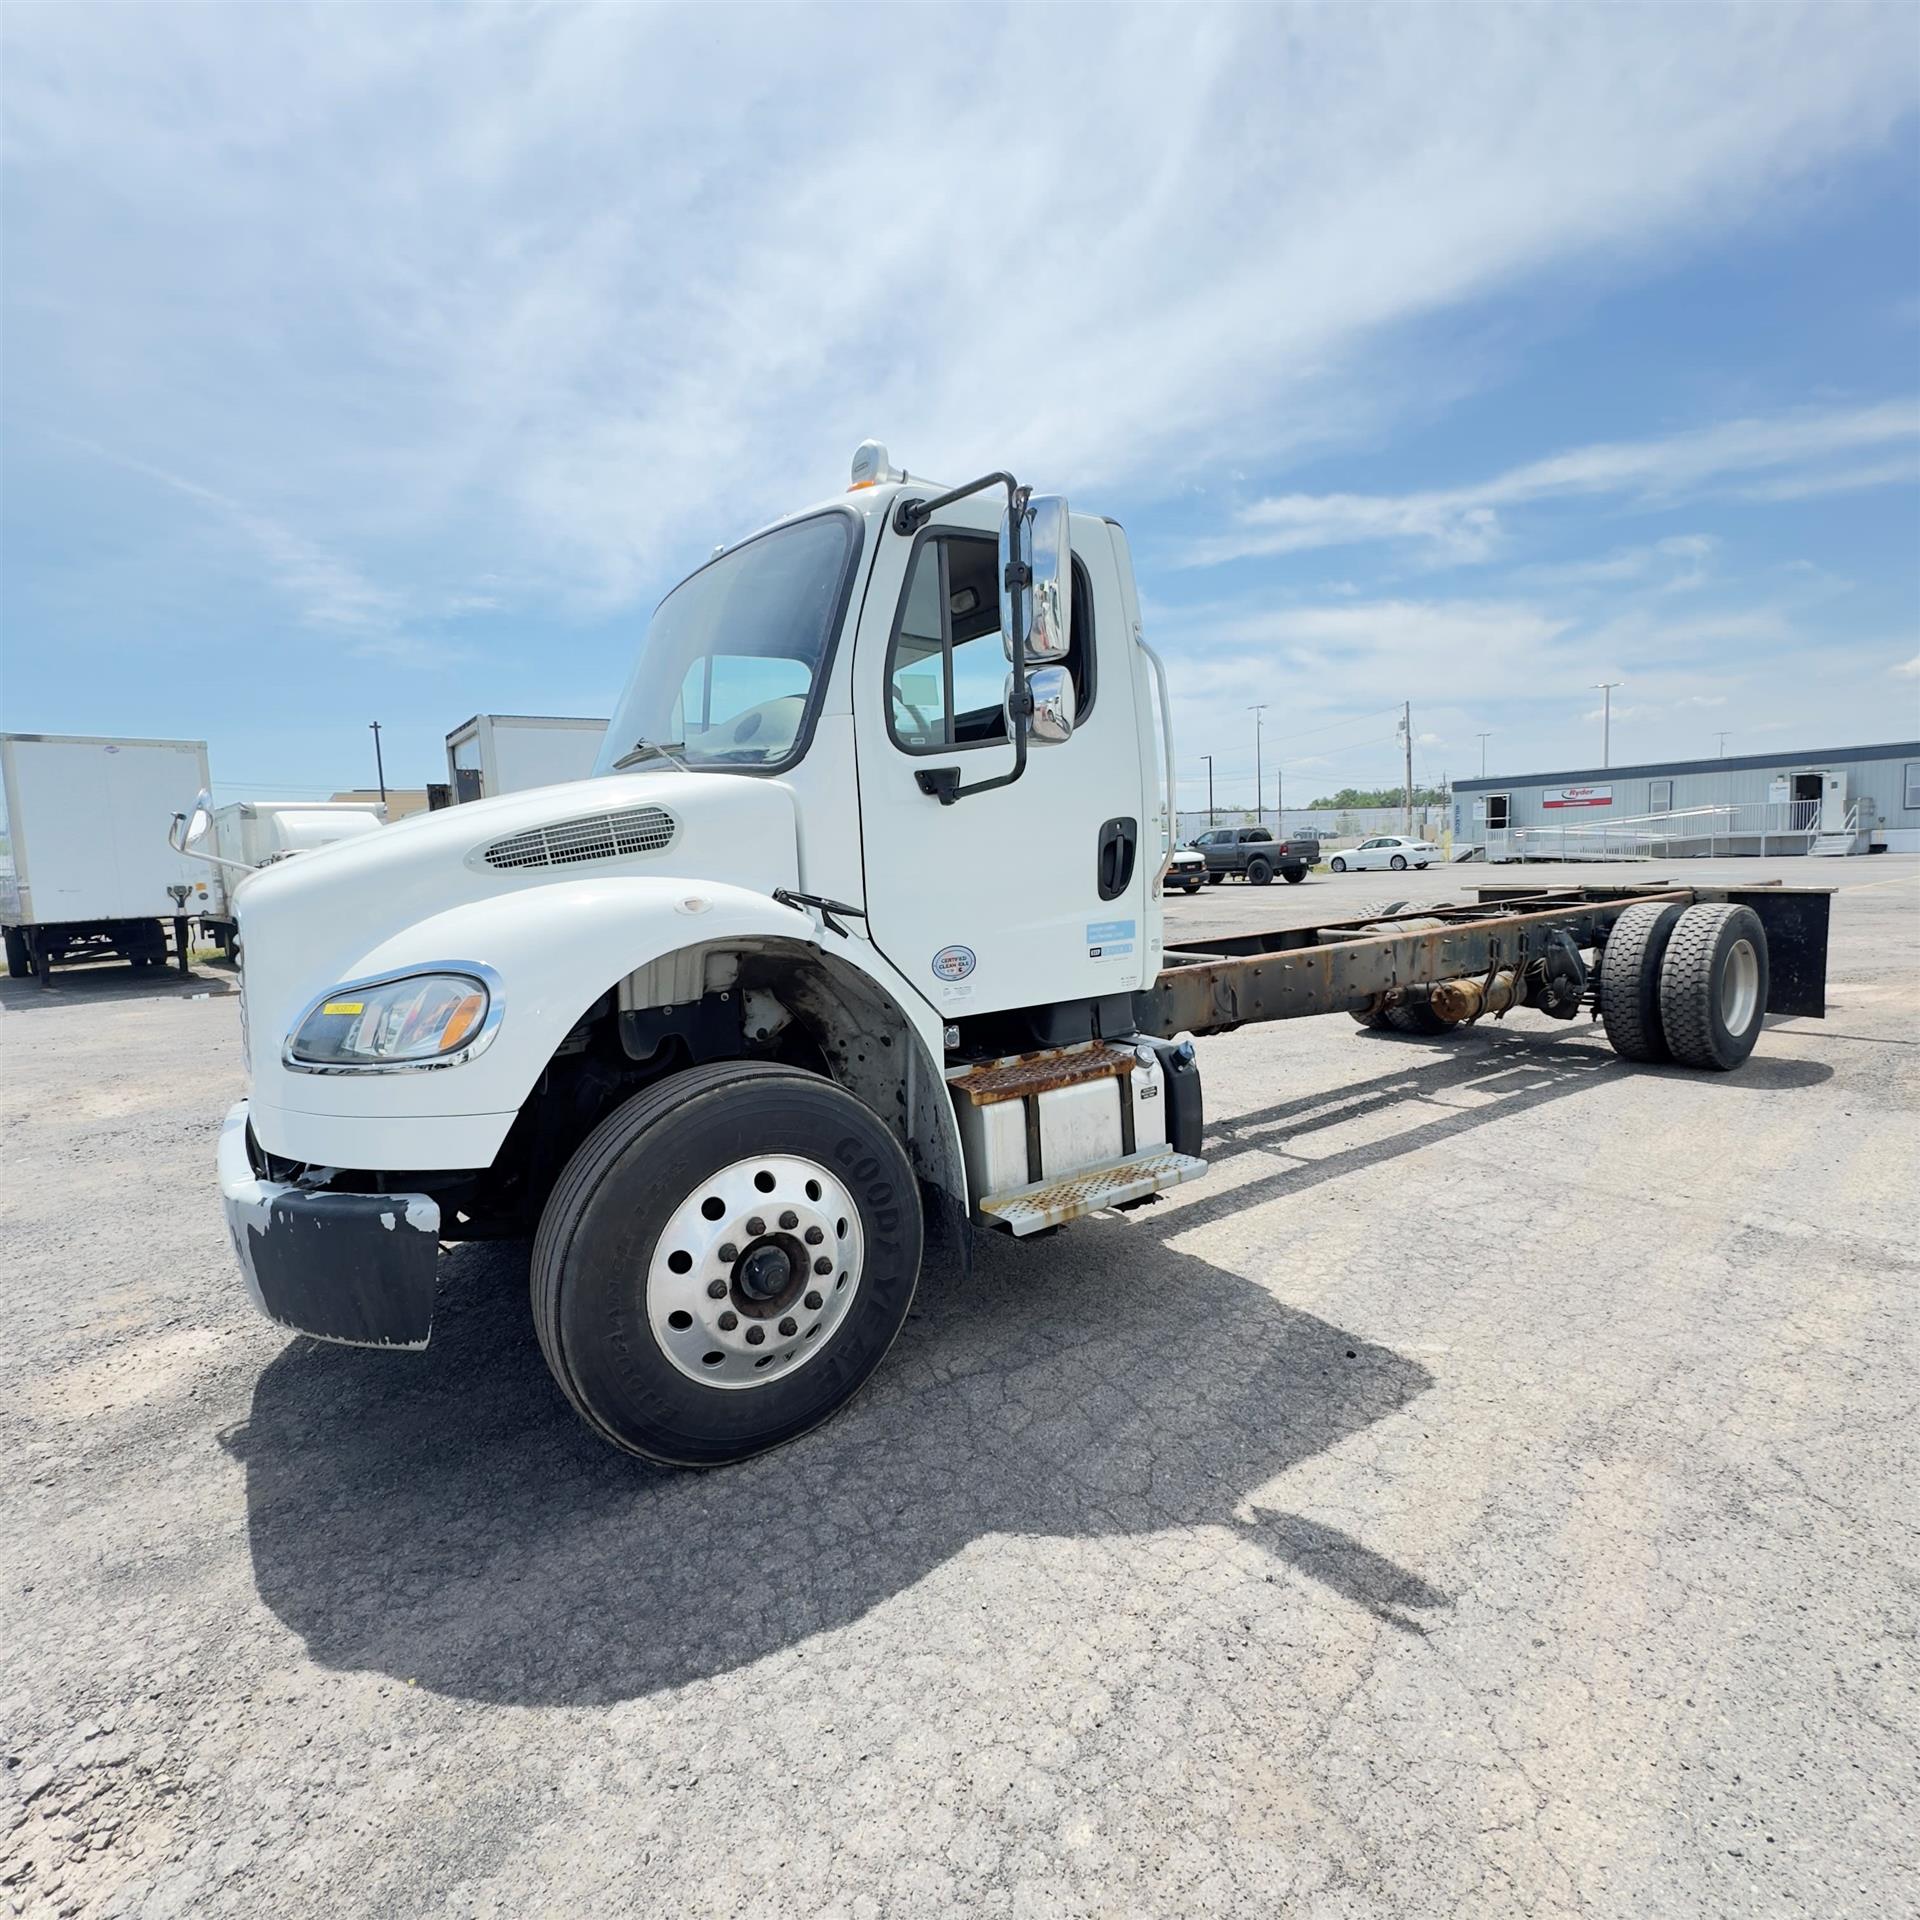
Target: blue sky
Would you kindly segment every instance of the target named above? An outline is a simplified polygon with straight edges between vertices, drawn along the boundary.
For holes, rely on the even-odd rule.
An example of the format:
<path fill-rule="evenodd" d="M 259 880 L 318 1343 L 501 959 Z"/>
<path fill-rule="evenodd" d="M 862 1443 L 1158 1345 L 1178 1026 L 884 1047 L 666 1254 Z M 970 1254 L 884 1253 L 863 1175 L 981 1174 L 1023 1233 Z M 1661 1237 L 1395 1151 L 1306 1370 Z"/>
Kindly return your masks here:
<path fill-rule="evenodd" d="M 382 720 L 395 784 L 443 777 L 443 734 L 474 710 L 607 713 L 651 603 L 717 542 L 842 485 L 853 445 L 876 434 L 908 468 L 956 477 L 1001 464 L 1128 524 L 1152 633 L 1174 668 L 1185 802 L 1202 799 L 1209 751 L 1223 801 L 1251 798 L 1253 699 L 1289 798 L 1396 777 L 1392 708 L 1412 700 L 1420 777 L 1500 772 L 1594 763 L 1599 680 L 1614 680 L 1614 760 L 1911 737 L 1920 727 L 1920 39 L 1910 7 L 987 10 L 14 7 L 0 17 L 0 482 L 0 713 L 9 729 L 207 736 L 223 798 L 370 783 L 369 720 Z"/>

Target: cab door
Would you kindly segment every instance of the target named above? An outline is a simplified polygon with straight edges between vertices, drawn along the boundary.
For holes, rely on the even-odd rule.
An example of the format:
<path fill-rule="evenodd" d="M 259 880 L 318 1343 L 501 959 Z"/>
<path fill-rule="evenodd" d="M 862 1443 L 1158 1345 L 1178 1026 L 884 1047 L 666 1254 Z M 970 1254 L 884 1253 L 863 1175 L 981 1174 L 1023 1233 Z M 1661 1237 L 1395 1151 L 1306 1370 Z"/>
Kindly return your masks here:
<path fill-rule="evenodd" d="M 916 776 L 953 768 L 964 786 L 1011 771 L 1015 754 L 1003 704 L 1010 667 L 1000 627 L 996 499 L 989 495 L 956 503 L 912 537 L 887 526 L 861 618 L 855 667 L 854 714 L 868 933 L 879 948 L 946 1018 L 1128 994 L 1144 982 L 1148 886 L 1161 857 L 1142 765 L 1133 649 L 1109 528 L 1100 520 L 1073 515 L 1072 673 L 1079 711 L 1072 737 L 1058 744 L 1029 743 L 1025 771 L 1017 781 L 943 805 Z"/>

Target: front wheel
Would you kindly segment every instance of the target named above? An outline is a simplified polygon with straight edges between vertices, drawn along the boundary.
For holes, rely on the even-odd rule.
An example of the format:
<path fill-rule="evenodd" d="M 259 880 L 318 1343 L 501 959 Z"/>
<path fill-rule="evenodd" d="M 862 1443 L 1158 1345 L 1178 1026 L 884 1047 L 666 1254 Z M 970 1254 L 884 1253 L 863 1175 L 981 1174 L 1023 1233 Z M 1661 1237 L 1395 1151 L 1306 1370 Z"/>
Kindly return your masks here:
<path fill-rule="evenodd" d="M 1393 870 L 1400 871 L 1406 870 L 1408 862 L 1404 855 L 1396 854 L 1391 858 L 1390 865 Z"/>
<path fill-rule="evenodd" d="M 716 1466 L 744 1459 L 807 1433 L 845 1405 L 873 1373 L 902 1326 L 916 1287 L 922 1248 L 922 1216 L 915 1177 L 895 1137 L 868 1108 L 833 1082 L 794 1069 L 726 1061 L 679 1074 L 633 1097 L 599 1125 L 575 1153 L 545 1206 L 533 1252 L 531 1294 L 538 1339 L 554 1377 L 581 1418 L 610 1443 L 663 1465 Z"/>
<path fill-rule="evenodd" d="M 1335 873 L 1344 873 L 1349 869 L 1346 860 L 1339 856 L 1334 856 L 1330 862 L 1330 870 Z"/>

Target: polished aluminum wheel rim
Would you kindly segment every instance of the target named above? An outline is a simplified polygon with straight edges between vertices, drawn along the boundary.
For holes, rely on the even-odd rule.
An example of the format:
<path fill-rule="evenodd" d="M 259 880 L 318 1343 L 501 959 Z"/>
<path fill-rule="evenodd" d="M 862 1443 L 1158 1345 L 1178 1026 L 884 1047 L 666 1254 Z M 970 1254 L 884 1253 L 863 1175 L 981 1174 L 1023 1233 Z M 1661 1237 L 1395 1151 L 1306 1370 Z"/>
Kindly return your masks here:
<path fill-rule="evenodd" d="M 672 1365 L 689 1377 L 719 1389 L 749 1389 L 783 1379 L 818 1356 L 842 1325 L 859 1290 L 864 1248 L 858 1211 L 846 1186 L 826 1166 L 798 1155 L 763 1155 L 738 1161 L 697 1184 L 674 1211 L 654 1249 L 647 1275 L 646 1306 L 652 1333 Z"/>
<path fill-rule="evenodd" d="M 1723 1023 L 1730 1035 L 1743 1036 L 1755 1018 L 1759 992 L 1759 965 L 1756 952 L 1750 941 L 1740 938 L 1729 950 L 1721 981 L 1720 1008 Z"/>

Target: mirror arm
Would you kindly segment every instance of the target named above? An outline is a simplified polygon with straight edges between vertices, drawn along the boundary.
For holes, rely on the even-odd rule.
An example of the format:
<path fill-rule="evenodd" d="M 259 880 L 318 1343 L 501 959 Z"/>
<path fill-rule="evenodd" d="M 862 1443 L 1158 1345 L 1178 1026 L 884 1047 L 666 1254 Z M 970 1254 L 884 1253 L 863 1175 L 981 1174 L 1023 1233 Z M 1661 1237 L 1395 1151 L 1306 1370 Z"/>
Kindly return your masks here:
<path fill-rule="evenodd" d="M 994 472 L 929 499 L 904 498 L 897 504 L 894 515 L 894 527 L 897 532 L 908 535 L 916 533 L 936 511 L 986 488 L 998 485 L 1007 487 L 1010 506 L 1019 488 L 1012 475 L 1005 472 Z"/>

